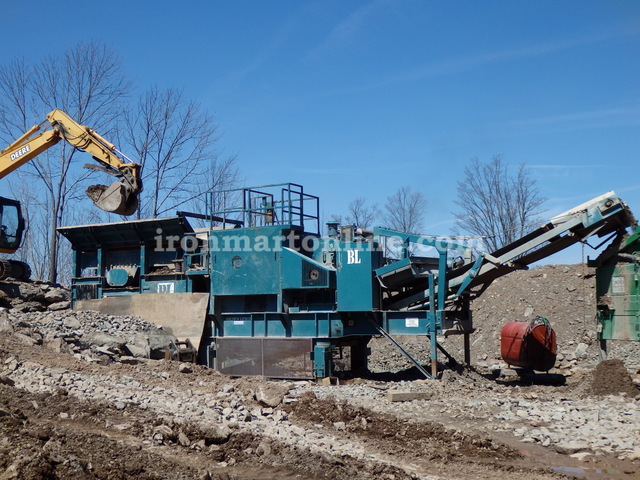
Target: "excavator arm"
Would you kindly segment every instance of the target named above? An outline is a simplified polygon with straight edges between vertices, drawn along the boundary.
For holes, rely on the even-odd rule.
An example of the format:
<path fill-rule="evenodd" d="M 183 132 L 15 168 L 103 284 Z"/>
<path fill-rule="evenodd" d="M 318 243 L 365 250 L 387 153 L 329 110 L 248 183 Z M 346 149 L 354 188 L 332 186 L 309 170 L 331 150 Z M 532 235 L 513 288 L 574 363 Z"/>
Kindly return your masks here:
<path fill-rule="evenodd" d="M 63 139 L 73 146 L 92 155 L 99 165 L 88 164 L 85 168 L 96 169 L 115 176 L 120 179 L 109 186 L 101 185 L 90 186 L 86 192 L 96 206 L 106 211 L 122 215 L 132 215 L 138 208 L 138 196 L 142 189 L 140 165 L 126 158 L 116 147 L 90 128 L 79 124 L 61 110 L 57 109 L 47 114 L 47 122 L 36 125 L 0 153 L 0 179 L 31 160 Z M 51 128 L 41 132 L 42 127 L 48 122 Z"/>

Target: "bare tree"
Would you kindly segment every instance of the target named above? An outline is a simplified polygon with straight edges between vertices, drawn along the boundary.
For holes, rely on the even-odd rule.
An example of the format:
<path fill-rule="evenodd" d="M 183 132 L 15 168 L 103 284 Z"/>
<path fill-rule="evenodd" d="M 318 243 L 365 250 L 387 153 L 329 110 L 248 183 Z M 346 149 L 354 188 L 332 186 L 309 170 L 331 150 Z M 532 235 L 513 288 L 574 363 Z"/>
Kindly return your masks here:
<path fill-rule="evenodd" d="M 402 232 L 413 233 L 418 233 L 423 228 L 424 216 L 424 211 L 426 208 L 427 202 L 424 196 L 421 192 L 413 192 L 409 186 L 405 186 L 400 188 L 392 195 L 387 198 L 382 216 L 382 219 L 388 228 Z"/>
<path fill-rule="evenodd" d="M 541 212 L 540 207 L 545 199 L 540 196 L 535 180 L 531 176 L 524 163 L 519 166 L 514 176 L 509 171 L 509 167 L 502 155 L 495 155 L 485 164 L 475 157 L 470 164 L 465 168 L 464 179 L 458 182 L 456 203 L 461 211 L 454 213 L 457 229 L 485 238 L 488 248 L 493 251 L 516 240 L 533 229 L 538 219 L 536 218 Z"/>
<path fill-rule="evenodd" d="M 338 214 L 331 214 L 328 218 L 327 222 L 321 222 L 324 223 L 336 223 L 339 225 L 344 225 L 345 223 L 343 219 L 343 216 Z M 348 223 L 350 222 L 345 222 Z"/>
<path fill-rule="evenodd" d="M 17 60 L 0 69 L 0 126 L 5 139 L 9 142 L 21 135 L 34 123 L 42 120 L 49 111 L 60 108 L 81 124 L 89 125 L 102 133 L 107 132 L 121 112 L 123 100 L 130 91 L 130 84 L 122 74 L 120 60 L 104 45 L 99 43 L 79 44 L 61 55 L 50 56 L 35 66 L 30 66 L 23 60 Z M 46 201 L 41 199 L 40 204 L 48 206 L 47 216 L 49 240 L 45 250 L 48 254 L 48 280 L 56 282 L 60 250 L 59 237 L 56 229 L 64 220 L 68 202 L 76 197 L 80 182 L 89 175 L 73 165 L 77 150 L 62 142 L 37 157 L 24 169 L 17 173 L 22 176 L 29 175 L 46 197 Z"/>
<path fill-rule="evenodd" d="M 22 135 L 31 125 L 33 116 L 33 100 L 30 88 L 34 71 L 33 66 L 28 64 L 24 58 L 16 58 L 7 64 L 0 67 L 0 138 L 5 145 L 13 142 L 17 136 Z"/>
<path fill-rule="evenodd" d="M 214 157 L 206 162 L 206 166 L 203 175 L 199 177 L 198 188 L 199 195 L 192 200 L 186 203 L 185 207 L 198 213 L 203 213 L 209 215 L 237 205 L 242 197 L 239 191 L 233 191 L 239 188 L 241 181 L 240 173 L 237 164 L 237 156 L 233 155 L 222 158 L 218 158 L 214 154 Z M 203 221 L 196 221 L 196 224 L 200 226 L 217 225 L 217 222 Z"/>
<path fill-rule="evenodd" d="M 33 187 L 33 182 L 26 182 L 27 178 L 14 177 L 10 184 L 11 196 L 20 202 L 26 225 L 22 245 L 14 258 L 30 265 L 34 277 L 40 279 L 47 278 L 49 257 L 48 256 L 50 238 L 48 230 L 49 226 L 48 215 L 50 209 L 47 196 L 40 195 Z"/>
<path fill-rule="evenodd" d="M 348 209 L 349 213 L 346 218 L 347 223 L 356 225 L 357 227 L 365 229 L 370 227 L 376 220 L 380 214 L 377 204 L 367 205 L 367 200 L 363 197 L 358 197 L 349 203 Z"/>
<path fill-rule="evenodd" d="M 128 112 L 124 137 L 125 141 L 137 155 L 136 160 L 143 165 L 144 190 L 140 197 L 139 217 L 156 217 L 171 211 L 195 198 L 200 192 L 201 178 L 206 175 L 216 155 L 211 148 L 217 139 L 216 133 L 218 128 L 213 116 L 202 110 L 196 102 L 186 100 L 183 92 L 174 88 L 161 90 L 157 87 L 152 87 L 141 96 L 136 107 Z"/>

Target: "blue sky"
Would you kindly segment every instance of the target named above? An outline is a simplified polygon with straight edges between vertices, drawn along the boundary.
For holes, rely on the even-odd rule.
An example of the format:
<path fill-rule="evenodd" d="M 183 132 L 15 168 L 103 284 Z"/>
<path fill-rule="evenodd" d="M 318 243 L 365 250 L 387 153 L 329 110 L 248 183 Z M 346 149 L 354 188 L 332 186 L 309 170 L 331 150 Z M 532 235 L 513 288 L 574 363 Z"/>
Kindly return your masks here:
<path fill-rule="evenodd" d="M 35 60 L 88 40 L 105 40 L 121 57 L 125 70 L 141 90 L 152 85 L 184 88 L 186 94 L 216 115 L 222 135 L 218 148 L 227 154 L 235 154 L 248 185 L 293 181 L 304 185 L 308 192 L 320 196 L 323 215 L 345 213 L 350 200 L 362 196 L 380 204 L 399 187 L 406 185 L 423 192 L 429 203 L 425 214 L 426 234 L 451 234 L 457 183 L 471 157 L 486 160 L 499 153 L 514 167 L 524 161 L 540 186 L 547 218 L 613 189 L 640 215 L 640 134 L 640 1 L 452 1 L 384 0 L 362 1 L 329 0 L 307 1 L 130 1 L 91 2 L 71 0 L 61 4 L 3 1 L 4 43 L 0 50 L 0 64 L 20 55 Z M 556 263 L 581 261 L 579 247 L 553 257 Z"/>

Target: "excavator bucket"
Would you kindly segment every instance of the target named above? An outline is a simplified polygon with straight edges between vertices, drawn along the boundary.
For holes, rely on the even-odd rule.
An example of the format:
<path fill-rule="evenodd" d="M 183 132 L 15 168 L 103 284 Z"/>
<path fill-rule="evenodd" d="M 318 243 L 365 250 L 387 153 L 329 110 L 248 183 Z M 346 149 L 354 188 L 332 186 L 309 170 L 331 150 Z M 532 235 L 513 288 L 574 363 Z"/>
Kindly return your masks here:
<path fill-rule="evenodd" d="M 86 191 L 86 193 L 96 206 L 102 210 L 120 215 L 129 216 L 133 214 L 138 209 L 138 195 L 127 185 L 118 181 L 109 186 L 101 185 L 92 185 Z"/>

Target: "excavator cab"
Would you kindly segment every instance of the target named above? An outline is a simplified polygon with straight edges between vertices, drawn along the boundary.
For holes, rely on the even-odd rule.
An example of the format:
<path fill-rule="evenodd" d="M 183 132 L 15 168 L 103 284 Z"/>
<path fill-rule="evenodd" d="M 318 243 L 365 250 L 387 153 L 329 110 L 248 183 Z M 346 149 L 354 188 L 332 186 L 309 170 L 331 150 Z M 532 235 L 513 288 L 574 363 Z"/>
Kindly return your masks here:
<path fill-rule="evenodd" d="M 0 197 L 0 253 L 14 253 L 20 247 L 25 226 L 25 222 L 21 212 L 20 203 L 16 200 Z"/>
<path fill-rule="evenodd" d="M 25 222 L 21 211 L 20 202 L 16 200 L 0 197 L 0 253 L 12 254 L 16 252 L 21 245 L 25 228 Z M 31 275 L 31 270 L 28 264 L 17 260 L 5 259 L 0 259 L 0 281 L 10 277 L 19 280 L 27 280 Z"/>

